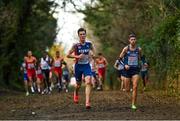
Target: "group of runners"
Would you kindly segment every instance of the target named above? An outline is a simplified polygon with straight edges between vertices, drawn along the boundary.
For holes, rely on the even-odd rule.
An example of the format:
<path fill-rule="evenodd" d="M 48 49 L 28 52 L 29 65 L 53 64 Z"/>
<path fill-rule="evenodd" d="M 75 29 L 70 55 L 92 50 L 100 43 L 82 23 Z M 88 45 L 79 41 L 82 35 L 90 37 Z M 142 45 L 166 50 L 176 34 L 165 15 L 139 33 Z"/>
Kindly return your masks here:
<path fill-rule="evenodd" d="M 62 57 L 60 56 L 60 52 L 58 51 L 56 51 L 56 56 L 53 58 L 50 57 L 46 51 L 43 56 L 43 57 L 38 60 L 33 56 L 31 51 L 28 51 L 26 56 L 24 57 L 24 61 L 21 66 L 21 69 L 24 73 L 24 83 L 26 92 L 26 96 L 28 96 L 30 91 L 31 92 L 33 93 L 37 92 L 42 94 L 46 93 L 50 94 L 54 85 L 52 78 L 52 73 L 54 73 L 57 86 L 59 93 L 62 89 L 65 89 L 66 93 L 68 90 L 67 85 L 69 81 L 69 71 L 66 63 Z M 63 85 L 62 83 L 64 83 L 65 87 L 63 88 Z M 28 90 L 30 89 L 31 91 Z"/>
<path fill-rule="evenodd" d="M 86 40 L 86 31 L 84 28 L 80 28 L 77 32 L 79 38 L 79 42 L 73 45 L 69 51 L 67 55 L 68 58 L 74 58 L 75 62 L 74 63 L 73 70 L 76 81 L 76 83 L 74 86 L 73 100 L 76 105 L 79 101 L 79 90 L 81 86 L 83 80 L 85 84 L 85 106 L 87 110 L 91 108 L 90 97 L 92 88 L 96 88 L 98 90 L 103 90 L 103 85 L 105 78 L 106 74 L 105 74 L 108 63 L 105 57 L 100 52 L 96 57 L 93 44 L 89 41 Z M 29 95 L 28 86 L 29 85 L 32 93 L 36 92 L 35 91 L 34 80 L 36 80 L 36 89 L 38 93 L 45 93 L 43 92 L 51 93 L 53 85 L 52 79 L 52 73 L 54 73 L 56 80 L 57 85 L 59 92 L 62 90 L 62 80 L 65 80 L 66 84 L 65 89 L 68 89 L 69 77 L 67 76 L 63 78 L 62 79 L 62 75 L 69 75 L 67 64 L 61 56 L 59 51 L 56 52 L 56 56 L 54 58 L 50 58 L 46 52 L 44 55 L 39 61 L 33 56 L 31 51 L 28 51 L 27 57 L 25 55 L 24 62 L 22 65 L 22 70 L 24 70 L 24 77 L 25 83 L 26 95 Z M 137 90 L 137 86 L 139 78 L 139 70 L 140 72 L 139 64 L 140 60 L 145 72 L 148 66 L 145 60 L 145 57 L 141 55 L 142 49 L 136 45 L 136 38 L 135 34 L 129 34 L 129 44 L 123 49 L 118 58 L 114 66 L 119 72 L 119 77 L 121 81 L 122 79 L 121 89 L 125 91 L 130 91 L 130 80 L 132 83 L 132 103 L 131 108 L 136 110 Z M 147 81 L 146 75 L 144 77 L 144 81 Z M 145 87 L 145 82 L 144 85 Z"/>

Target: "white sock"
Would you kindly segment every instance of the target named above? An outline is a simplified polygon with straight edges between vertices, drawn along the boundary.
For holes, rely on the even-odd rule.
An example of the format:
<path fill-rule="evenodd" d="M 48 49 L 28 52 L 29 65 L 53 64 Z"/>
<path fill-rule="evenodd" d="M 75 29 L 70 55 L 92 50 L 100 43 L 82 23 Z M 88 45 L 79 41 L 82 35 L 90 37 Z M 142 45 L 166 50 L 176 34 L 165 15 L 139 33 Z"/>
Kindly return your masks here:
<path fill-rule="evenodd" d="M 32 86 L 31 89 L 32 93 L 34 93 L 34 88 Z"/>
<path fill-rule="evenodd" d="M 40 88 L 38 88 L 38 92 L 40 92 Z"/>

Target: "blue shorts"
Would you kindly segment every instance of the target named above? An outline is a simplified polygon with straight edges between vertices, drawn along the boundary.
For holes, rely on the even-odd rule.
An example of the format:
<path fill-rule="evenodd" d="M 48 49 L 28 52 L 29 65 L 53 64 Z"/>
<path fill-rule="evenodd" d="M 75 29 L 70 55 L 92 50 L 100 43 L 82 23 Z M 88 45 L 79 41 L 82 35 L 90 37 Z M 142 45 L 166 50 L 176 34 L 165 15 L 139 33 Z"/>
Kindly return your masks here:
<path fill-rule="evenodd" d="M 24 73 L 23 77 L 25 82 L 26 80 L 27 82 L 28 78 L 27 73 Z"/>
<path fill-rule="evenodd" d="M 96 72 L 94 71 L 92 71 L 92 75 L 95 79 L 96 77 Z"/>
<path fill-rule="evenodd" d="M 118 77 L 125 76 L 126 76 L 126 74 L 125 70 L 118 70 Z"/>
<path fill-rule="evenodd" d="M 123 75 L 127 78 L 132 78 L 132 76 L 137 75 L 139 75 L 140 70 L 139 67 L 130 67 L 129 70 L 125 70 L 125 75 Z"/>
<path fill-rule="evenodd" d="M 76 62 L 75 67 L 75 77 L 77 82 L 81 82 L 82 78 L 82 74 L 85 76 L 83 77 L 90 76 L 92 75 L 90 64 L 77 64 Z"/>
<path fill-rule="evenodd" d="M 148 76 L 148 71 L 141 71 L 141 76 L 143 80 L 145 77 L 146 76 Z"/>
<path fill-rule="evenodd" d="M 69 82 L 69 75 L 63 75 L 63 79 L 67 82 Z"/>

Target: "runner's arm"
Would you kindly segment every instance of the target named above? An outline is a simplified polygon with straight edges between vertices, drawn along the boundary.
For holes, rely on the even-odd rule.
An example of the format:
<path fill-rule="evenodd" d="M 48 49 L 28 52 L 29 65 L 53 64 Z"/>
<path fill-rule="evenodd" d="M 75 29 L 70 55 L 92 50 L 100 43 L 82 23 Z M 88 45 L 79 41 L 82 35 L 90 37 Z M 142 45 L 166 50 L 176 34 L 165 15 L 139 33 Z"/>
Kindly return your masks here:
<path fill-rule="evenodd" d="M 69 51 L 67 55 L 67 58 L 78 58 L 80 57 L 72 53 L 75 53 L 75 45 L 76 47 L 75 43 Z"/>
<path fill-rule="evenodd" d="M 117 67 L 118 61 L 116 60 L 114 64 L 114 68 L 117 69 L 119 69 Z"/>
<path fill-rule="evenodd" d="M 139 58 L 145 66 L 146 65 L 147 65 L 145 58 L 142 57 L 143 53 L 142 55 L 142 50 L 139 46 Z"/>
<path fill-rule="evenodd" d="M 119 56 L 121 60 L 123 58 L 124 58 L 125 55 L 127 51 L 127 47 L 124 47 Z"/>
<path fill-rule="evenodd" d="M 98 70 L 98 59 L 95 60 L 96 67 Z"/>
<path fill-rule="evenodd" d="M 64 59 L 63 57 L 62 60 L 61 60 L 63 65 L 67 64 Z"/>
<path fill-rule="evenodd" d="M 126 52 L 127 54 L 128 47 L 129 46 L 127 46 L 123 48 L 122 52 L 121 52 L 119 57 L 120 59 L 121 60 L 123 59 L 121 58 L 128 59 L 126 58 L 125 57 Z M 124 61 L 124 65 L 126 70 L 130 69 L 129 68 L 127 61 Z"/>

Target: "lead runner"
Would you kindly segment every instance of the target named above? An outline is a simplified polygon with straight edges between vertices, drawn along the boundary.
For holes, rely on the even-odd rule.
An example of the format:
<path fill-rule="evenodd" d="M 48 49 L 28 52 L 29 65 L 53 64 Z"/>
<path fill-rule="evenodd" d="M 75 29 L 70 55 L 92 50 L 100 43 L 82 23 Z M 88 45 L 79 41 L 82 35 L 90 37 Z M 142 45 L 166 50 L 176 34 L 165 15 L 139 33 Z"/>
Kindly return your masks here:
<path fill-rule="evenodd" d="M 90 97 L 92 85 L 91 78 L 92 74 L 89 60 L 90 56 L 89 52 L 91 51 L 94 52 L 94 49 L 92 43 L 86 40 L 86 30 L 83 28 L 79 28 L 78 31 L 79 42 L 73 45 L 73 46 L 68 53 L 67 57 L 70 58 L 74 58 L 76 59 L 75 68 L 75 73 L 76 83 L 73 97 L 74 101 L 74 103 L 78 103 L 79 96 L 78 93 L 79 89 L 81 85 L 82 75 L 84 75 L 85 79 L 85 89 L 86 101 L 85 103 L 86 109 L 90 109 L 91 108 L 90 101 Z"/>

